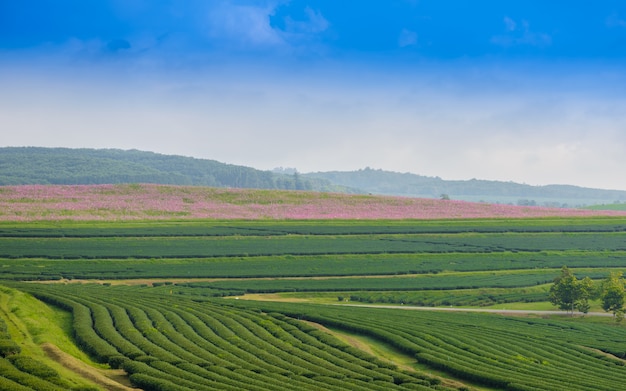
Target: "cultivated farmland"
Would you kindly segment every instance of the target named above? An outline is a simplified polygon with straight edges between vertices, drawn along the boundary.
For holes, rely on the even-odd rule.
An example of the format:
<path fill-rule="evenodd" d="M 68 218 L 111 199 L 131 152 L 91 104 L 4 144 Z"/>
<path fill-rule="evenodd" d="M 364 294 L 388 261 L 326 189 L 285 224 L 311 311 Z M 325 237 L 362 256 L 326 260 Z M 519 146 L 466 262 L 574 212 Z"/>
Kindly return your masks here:
<path fill-rule="evenodd" d="M 164 220 L 174 209 L 153 204 L 141 210 L 88 205 L 78 191 L 118 194 L 129 206 L 138 191 L 189 197 L 183 204 L 197 204 L 198 197 L 228 199 L 229 205 L 265 205 L 272 192 L 263 193 L 168 187 L 122 186 L 84 188 L 37 187 L 35 191 L 48 196 L 33 202 L 35 188 L 2 190 L 6 207 L 0 227 L 0 270 L 4 333 L 0 330 L 4 358 L 0 372 L 3 390 L 54 389 L 235 390 L 333 389 L 340 390 L 434 389 L 541 390 L 616 390 L 626 382 L 626 328 L 609 317 L 585 316 L 511 316 L 488 313 L 407 311 L 408 306 L 546 308 L 549 285 L 565 263 L 577 276 L 603 280 L 612 271 L 626 271 L 626 217 L 550 211 L 528 208 L 530 218 L 518 214 L 475 217 L 469 212 L 457 219 L 417 218 L 405 219 L 350 215 L 365 205 L 404 209 L 405 200 L 344 196 L 341 219 L 324 219 L 325 211 L 342 209 L 320 205 L 307 219 L 285 218 L 294 204 L 306 209 L 321 199 L 338 201 L 335 195 L 314 195 L 307 206 L 306 193 L 276 193 L 276 199 L 291 200 L 280 214 L 252 219 L 209 219 L 191 214 Z M 115 387 L 101 381 L 69 377 L 56 362 L 35 353 L 41 343 L 60 343 L 64 335 L 81 349 L 68 352 L 102 371 L 121 370 L 129 376 Z M 31 294 L 52 311 L 49 320 L 61 331 L 52 336 L 30 321 L 18 299 L 21 291 Z M 362 308 L 363 303 L 398 305 L 398 309 Z M 38 217 L 39 208 L 48 208 L 48 219 Z M 440 204 L 459 214 L 458 204 Z M 601 312 L 599 303 L 592 302 L 591 312 Z"/>

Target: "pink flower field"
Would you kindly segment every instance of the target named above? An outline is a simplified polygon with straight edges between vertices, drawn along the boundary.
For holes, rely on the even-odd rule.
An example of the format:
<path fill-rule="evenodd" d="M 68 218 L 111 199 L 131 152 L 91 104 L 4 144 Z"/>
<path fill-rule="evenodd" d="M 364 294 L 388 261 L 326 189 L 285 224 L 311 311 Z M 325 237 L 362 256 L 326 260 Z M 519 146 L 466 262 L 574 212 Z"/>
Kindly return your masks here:
<path fill-rule="evenodd" d="M 235 189 L 156 185 L 73 185 L 69 186 L 51 185 L 0 186 L 0 221 L 85 220 L 191 219 L 438 219 L 461 218 L 504 218 L 592 216 L 626 216 L 626 212 L 515 206 L 432 199 L 292 191 Z"/>

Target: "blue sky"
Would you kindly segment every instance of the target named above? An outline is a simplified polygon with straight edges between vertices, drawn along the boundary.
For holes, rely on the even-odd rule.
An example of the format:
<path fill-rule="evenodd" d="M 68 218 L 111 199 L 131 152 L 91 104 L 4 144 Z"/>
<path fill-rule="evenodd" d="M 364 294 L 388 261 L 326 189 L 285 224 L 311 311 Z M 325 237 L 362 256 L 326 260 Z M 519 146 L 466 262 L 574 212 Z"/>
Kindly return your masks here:
<path fill-rule="evenodd" d="M 263 169 L 294 167 L 302 172 L 375 168 L 455 179 L 488 179 L 521 182 L 535 185 L 559 183 L 626 190 L 626 97 L 626 4 L 622 1 L 461 1 L 391 0 L 387 1 L 145 0 L 0 0 L 0 146 L 21 145 L 137 149 L 211 159 Z"/>

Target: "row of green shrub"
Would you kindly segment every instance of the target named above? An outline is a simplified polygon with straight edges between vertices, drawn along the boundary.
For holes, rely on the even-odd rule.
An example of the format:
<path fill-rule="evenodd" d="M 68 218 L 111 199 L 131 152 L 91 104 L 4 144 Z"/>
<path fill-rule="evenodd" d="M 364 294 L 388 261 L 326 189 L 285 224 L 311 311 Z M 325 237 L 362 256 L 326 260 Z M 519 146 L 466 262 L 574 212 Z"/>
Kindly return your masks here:
<path fill-rule="evenodd" d="M 581 251 L 574 248 L 566 251 L 536 252 L 460 253 L 372 254 L 307 255 L 303 256 L 290 255 L 259 257 L 219 257 L 215 258 L 105 259 L 101 258 L 76 260 L 31 258 L 27 259 L 0 259 L 0 279 L 6 280 L 105 279 L 156 278 L 207 278 L 337 276 L 393 275 L 416 274 L 434 274 L 446 271 L 482 271 L 540 269 L 561 269 L 565 260 L 570 268 L 602 268 L 626 266 L 626 251 Z"/>
<path fill-rule="evenodd" d="M 244 257 L 287 255 L 376 254 L 481 253 L 563 251 L 574 249 L 585 251 L 625 251 L 624 243 L 626 232 L 593 232 L 575 233 L 561 232 L 519 233 L 493 233 L 427 234 L 341 235 L 289 235 L 198 237 L 116 237 L 60 238 L 0 237 L 0 257 L 11 258 L 37 258 L 58 259 L 189 258 Z"/>
<path fill-rule="evenodd" d="M 228 389 L 273 390 L 284 389 L 286 382 L 299 389 L 334 389 L 361 390 L 392 389 L 409 384 L 427 389 L 441 385 L 422 376 L 401 371 L 389 364 L 355 351 L 331 336 L 310 328 L 297 327 L 299 323 L 288 318 L 263 314 L 257 311 L 241 310 L 221 306 L 209 301 L 191 301 L 184 296 L 165 294 L 157 289 L 76 284 L 68 285 L 30 285 L 20 286 L 40 298 L 73 311 L 76 339 L 81 346 L 99 360 L 124 369 L 129 373 L 136 386 L 147 390 L 168 389 L 173 383 L 184 389 Z"/>
<path fill-rule="evenodd" d="M 519 233 L 542 232 L 626 232 L 626 219 L 618 217 L 612 218 L 586 218 L 545 218 L 527 219 L 415 220 L 373 220 L 365 221 L 349 220 L 303 221 L 171 221 L 129 222 L 35 222 L 27 224 L 5 222 L 0 225 L 0 237 L 138 237 L 197 236 L 226 236 L 239 235 L 244 236 L 291 235 L 360 235 L 444 233 L 456 234 L 461 233 L 500 233 L 515 232 Z"/>
<path fill-rule="evenodd" d="M 8 331 L 7 323 L 0 317 L 0 357 L 5 357 L 16 354 L 20 353 L 21 349 L 18 344 L 13 341 Z"/>
<path fill-rule="evenodd" d="M 70 390 L 75 391 L 94 391 L 94 388 L 81 386 L 79 387 L 69 385 L 64 379 L 62 379 L 57 371 L 43 363 L 28 356 L 20 354 L 21 348 L 15 341 L 11 339 L 6 322 L 0 317 L 0 390 L 7 391 L 24 391 L 31 390 L 64 391 Z"/>
<path fill-rule="evenodd" d="M 506 290 L 500 289 L 496 290 L 492 289 L 447 290 L 445 291 L 415 291 L 393 292 L 386 291 L 378 292 L 350 292 L 348 297 L 344 296 L 338 296 L 338 301 L 348 300 L 352 302 L 411 305 L 416 306 L 428 306 L 432 307 L 449 306 L 489 306 L 497 304 L 527 302 L 535 302 L 548 301 L 548 293 L 545 291 L 534 291 L 524 288 L 511 288 Z"/>
<path fill-rule="evenodd" d="M 421 363 L 444 371 L 464 379 L 497 388 L 521 390 L 535 388 L 545 390 L 611 390 L 620 388 L 626 375 L 626 368 L 623 361 L 605 354 L 594 352 L 590 349 L 599 349 L 622 358 L 626 351 L 626 343 L 623 339 L 623 328 L 614 325 L 585 323 L 579 324 L 566 321 L 520 318 L 508 318 L 497 315 L 462 313 L 439 313 L 408 311 L 319 306 L 283 303 L 264 303 L 231 302 L 235 306 L 254 307 L 280 312 L 383 341 L 408 354 L 414 355 Z"/>

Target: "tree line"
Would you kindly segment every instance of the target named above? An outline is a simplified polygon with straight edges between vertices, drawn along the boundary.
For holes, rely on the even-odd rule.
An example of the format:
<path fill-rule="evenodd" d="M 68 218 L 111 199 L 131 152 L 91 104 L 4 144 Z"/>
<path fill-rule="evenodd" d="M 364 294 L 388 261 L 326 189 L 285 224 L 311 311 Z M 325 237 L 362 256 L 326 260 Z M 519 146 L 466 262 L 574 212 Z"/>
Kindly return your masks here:
<path fill-rule="evenodd" d="M 599 299 L 604 311 L 613 313 L 615 320 L 620 322 L 624 319 L 626 296 L 626 284 L 622 272 L 611 272 L 608 277 L 598 283 L 587 277 L 579 280 L 567 266 L 563 266 L 560 275 L 554 279 L 554 282 L 550 289 L 549 296 L 551 303 L 561 309 L 573 314 L 575 310 L 586 314 L 590 308 L 589 301 Z"/>
<path fill-rule="evenodd" d="M 9 185 L 43 184 L 62 185 L 84 185 L 130 183 L 149 183 L 173 185 L 294 190 L 330 191 L 341 192 L 357 192 L 341 186 L 334 185 L 327 180 L 303 177 L 296 172 L 288 175 L 259 170 L 250 167 L 228 164 L 212 160 L 162 154 L 133 150 L 97 149 L 44 148 L 34 147 L 0 147 L 0 186 Z"/>
<path fill-rule="evenodd" d="M 497 199 L 502 203 L 516 202 L 520 205 L 562 206 L 564 200 L 571 202 L 590 200 L 602 200 L 606 203 L 617 201 L 621 202 L 626 201 L 626 192 L 617 190 L 609 190 L 586 188 L 568 185 L 556 185 L 536 186 L 511 182 L 472 179 L 468 180 L 446 180 L 439 177 L 433 177 L 407 173 L 394 172 L 377 169 L 367 168 L 355 171 L 335 171 L 308 173 L 303 175 L 309 178 L 319 178 L 328 180 L 336 184 L 361 189 L 370 193 L 379 194 L 410 196 L 420 195 L 436 198 L 444 194 L 448 195 L 450 199 L 475 199 L 479 197 L 485 197 L 489 200 Z M 552 205 L 544 205 L 545 201 Z"/>

